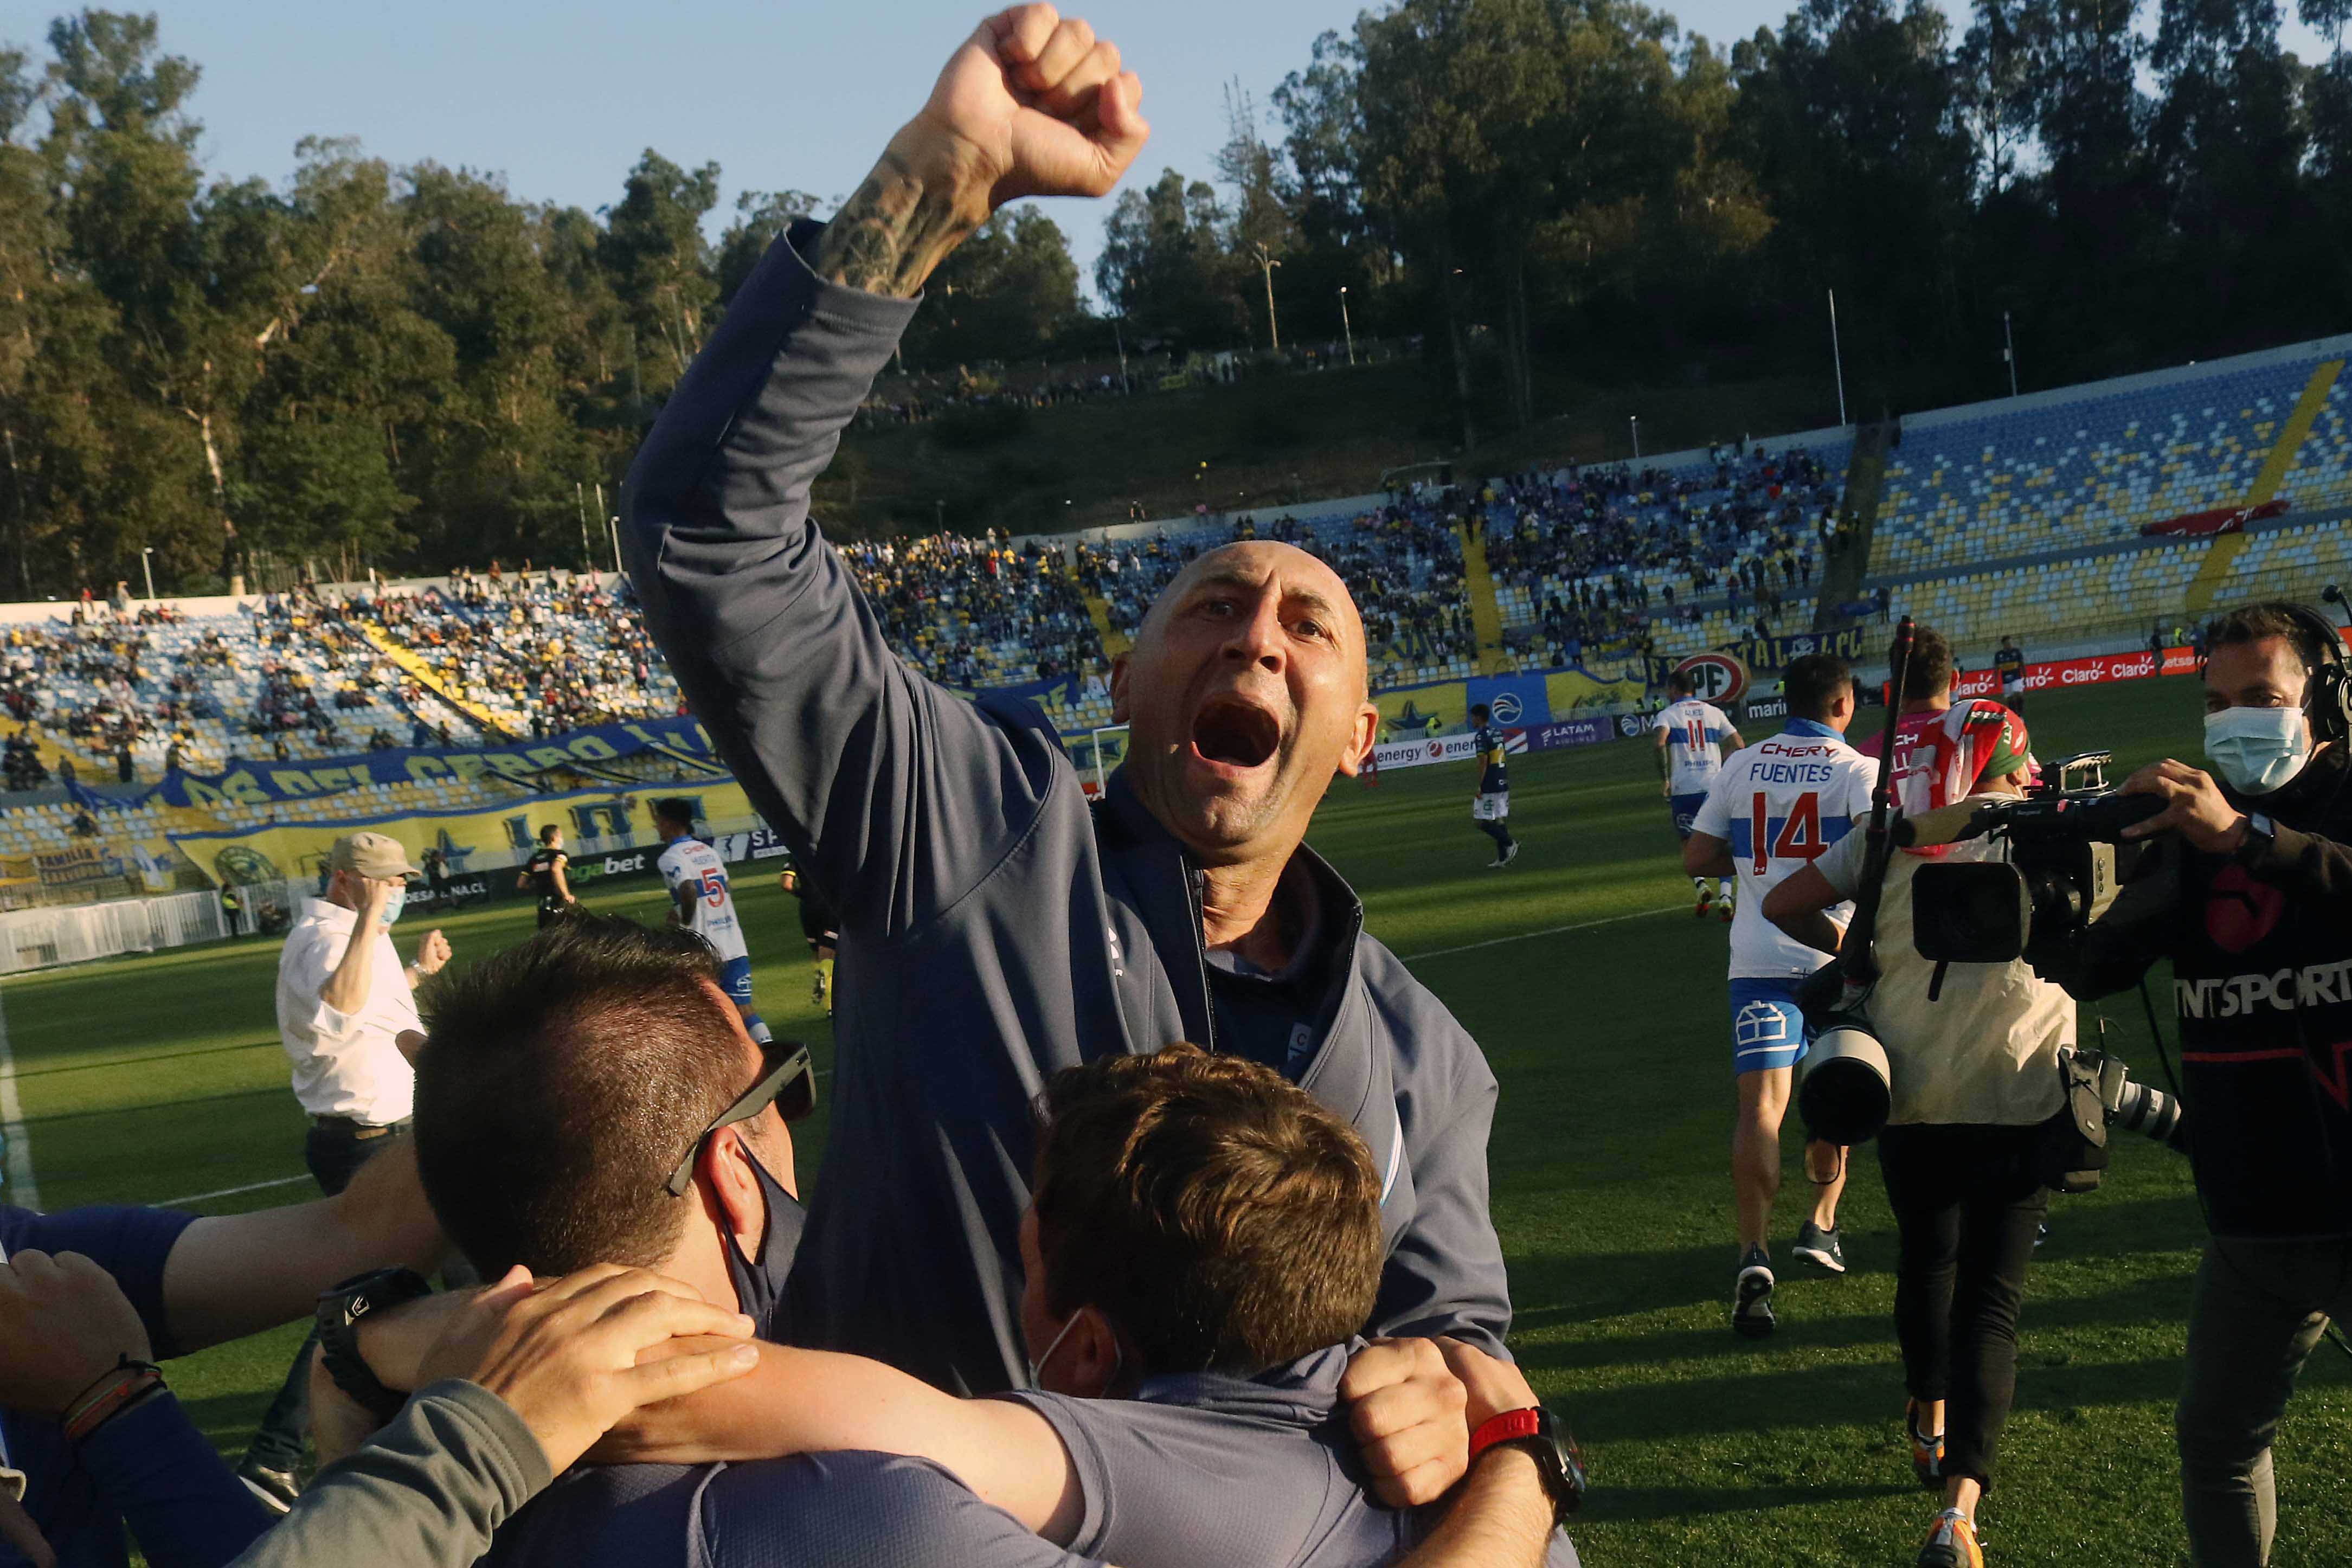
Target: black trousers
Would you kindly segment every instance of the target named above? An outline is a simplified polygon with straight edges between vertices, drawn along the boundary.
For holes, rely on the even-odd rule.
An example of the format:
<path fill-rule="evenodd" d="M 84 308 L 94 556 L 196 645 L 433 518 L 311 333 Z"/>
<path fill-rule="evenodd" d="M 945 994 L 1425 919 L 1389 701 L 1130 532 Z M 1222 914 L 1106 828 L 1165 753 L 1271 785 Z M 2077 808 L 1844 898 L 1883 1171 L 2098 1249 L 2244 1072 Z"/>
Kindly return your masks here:
<path fill-rule="evenodd" d="M 1969 1477 L 1991 1489 L 1996 1449 L 2014 1396 L 2018 1324 L 2026 1271 L 2050 1194 L 2029 1172 L 2033 1127 L 1911 1124 L 1886 1127 L 1878 1138 L 1882 1174 L 1899 1232 L 1895 1317 L 1907 1391 L 1914 1400 L 1946 1400 L 1944 1475 Z"/>
<path fill-rule="evenodd" d="M 309 1423 L 309 1374 L 317 1342 L 315 1333 L 301 1345 L 278 1394 L 269 1405 L 247 1450 L 247 1458 L 268 1468 L 292 1474 L 301 1462 Z M 323 1193 L 330 1197 L 341 1193 L 362 1164 L 409 1134 L 409 1124 L 404 1121 L 387 1131 L 364 1140 L 344 1123 L 313 1124 L 305 1136 L 305 1162 Z"/>

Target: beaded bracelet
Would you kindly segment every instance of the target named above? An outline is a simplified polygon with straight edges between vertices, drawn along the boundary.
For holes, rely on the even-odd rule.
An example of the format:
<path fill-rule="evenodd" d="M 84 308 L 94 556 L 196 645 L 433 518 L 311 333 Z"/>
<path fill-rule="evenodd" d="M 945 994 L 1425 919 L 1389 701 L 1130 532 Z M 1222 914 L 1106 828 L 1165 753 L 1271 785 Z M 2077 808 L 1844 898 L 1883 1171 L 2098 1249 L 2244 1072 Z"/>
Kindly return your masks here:
<path fill-rule="evenodd" d="M 81 1442 L 115 1416 L 144 1401 L 149 1395 L 165 1387 L 161 1370 L 155 1363 L 136 1360 L 124 1353 L 119 1357 L 117 1366 L 84 1393 L 61 1418 L 68 1442 Z M 131 1376 L 117 1379 L 124 1372 Z"/>

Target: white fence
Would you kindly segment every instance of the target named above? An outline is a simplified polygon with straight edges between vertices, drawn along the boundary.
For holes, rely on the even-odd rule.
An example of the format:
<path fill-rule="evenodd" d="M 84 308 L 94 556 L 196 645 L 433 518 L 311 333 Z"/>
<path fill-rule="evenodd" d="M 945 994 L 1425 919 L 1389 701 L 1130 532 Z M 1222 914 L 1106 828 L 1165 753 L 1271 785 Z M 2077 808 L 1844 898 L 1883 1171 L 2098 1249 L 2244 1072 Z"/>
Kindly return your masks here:
<path fill-rule="evenodd" d="M 0 915 L 0 974 L 225 938 L 228 933 L 216 893 L 194 892 L 152 899 L 113 901 L 91 905 L 40 908 Z"/>

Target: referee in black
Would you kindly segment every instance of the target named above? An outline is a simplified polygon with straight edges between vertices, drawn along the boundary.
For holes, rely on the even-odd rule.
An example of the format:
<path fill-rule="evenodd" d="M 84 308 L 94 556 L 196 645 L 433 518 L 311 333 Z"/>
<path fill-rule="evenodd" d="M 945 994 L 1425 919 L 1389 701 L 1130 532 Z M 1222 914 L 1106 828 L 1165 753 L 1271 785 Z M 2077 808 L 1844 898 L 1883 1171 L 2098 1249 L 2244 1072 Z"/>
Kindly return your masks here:
<path fill-rule="evenodd" d="M 566 869 L 569 858 L 562 847 L 562 833 L 560 825 L 550 824 L 539 831 L 539 845 L 518 879 L 517 889 L 528 888 L 538 895 L 538 924 L 541 929 L 576 904 L 576 899 L 569 889 Z"/>

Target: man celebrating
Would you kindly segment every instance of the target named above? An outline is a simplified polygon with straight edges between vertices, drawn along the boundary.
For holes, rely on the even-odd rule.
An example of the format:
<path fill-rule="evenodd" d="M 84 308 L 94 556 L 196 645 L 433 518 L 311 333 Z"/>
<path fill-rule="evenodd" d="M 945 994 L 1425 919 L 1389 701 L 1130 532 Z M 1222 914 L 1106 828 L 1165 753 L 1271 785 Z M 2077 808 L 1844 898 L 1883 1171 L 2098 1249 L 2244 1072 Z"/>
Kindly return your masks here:
<path fill-rule="evenodd" d="M 407 879 L 415 873 L 397 839 L 364 831 L 340 838 L 331 847 L 324 897 L 306 900 L 281 952 L 275 1000 L 282 1043 L 292 1064 L 292 1087 L 311 1123 L 305 1141 L 304 1162 L 326 1194 L 340 1194 L 359 1168 L 405 1134 L 410 1123 L 415 1084 L 410 1053 L 423 1037 L 412 990 L 415 979 L 437 973 L 450 957 L 451 948 L 438 928 L 426 931 L 414 963 L 404 968 L 388 932 L 405 902 Z M 238 1467 L 238 1476 L 266 1502 L 282 1513 L 297 1494 L 296 1472 L 302 1454 L 312 1342 L 305 1342 Z"/>
<path fill-rule="evenodd" d="M 1723 710 L 1696 697 L 1690 676 L 1678 669 L 1668 676 L 1669 701 L 1653 721 L 1656 761 L 1675 831 L 1687 843 L 1696 817 L 1721 768 L 1726 747 L 1736 752 L 1746 743 Z M 1694 916 L 1703 919 L 1719 900 L 1721 921 L 1729 924 L 1734 919 L 1734 879 L 1693 876 L 1696 897 Z"/>
<path fill-rule="evenodd" d="M 1843 659 L 1817 653 L 1792 661 L 1783 677 L 1790 720 L 1781 735 L 1739 751 L 1726 763 L 1685 845 L 1685 870 L 1695 877 L 1738 872 L 1740 891 L 1731 936 L 1730 997 L 1738 1108 L 1732 1145 L 1739 1249 L 1732 1327 L 1747 1338 L 1768 1336 L 1776 1324 L 1768 1235 L 1780 1177 L 1780 1131 L 1796 1065 L 1809 1044 L 1797 993 L 1801 983 L 1832 956 L 1781 933 L 1761 912 L 1767 893 L 1836 844 L 1869 809 L 1874 776 L 1868 763 L 1843 739 L 1856 707 L 1852 678 Z M 1799 1258 L 1832 1273 L 1845 1272 L 1835 1215 L 1844 1179 L 1843 1151 L 1809 1142 L 1806 1158 L 1817 1194 L 1793 1249 Z M 1846 904 L 1832 915 L 1841 929 L 1852 908 Z"/>
<path fill-rule="evenodd" d="M 992 694 L 968 704 L 904 666 L 808 510 L 809 489 L 908 322 L 923 277 L 999 205 L 1026 195 L 1105 194 L 1143 146 L 1138 80 L 1085 25 L 1033 4 L 992 17 L 964 43 L 861 188 L 824 229 L 797 224 L 747 281 L 639 453 L 628 489 L 630 571 L 650 628 L 751 801 L 835 904 L 842 931 L 833 1171 L 816 1198 L 794 1279 L 795 1310 L 811 1342 L 863 1351 L 952 1390 L 1003 1390 L 1029 1381 L 1018 1328 L 1019 1231 L 1032 1162 L 1031 1097 L 1052 1072 L 1107 1052 L 1145 1053 L 1184 1038 L 1272 1066 L 1356 1126 L 1380 1169 L 1386 1267 L 1366 1332 L 1456 1336 L 1496 1351 L 1510 1320 L 1505 1274 L 1486 1202 L 1486 1144 L 1496 1084 L 1475 1043 L 1382 945 L 1363 933 L 1361 902 L 1302 839 L 1334 776 L 1356 773 L 1375 735 L 1360 619 L 1337 574 L 1306 552 L 1273 541 L 1234 543 L 1192 561 L 1153 605 L 1113 677 L 1114 719 L 1131 725 L 1130 751 L 1097 809 L 1034 706 Z M 1460 1472 L 1467 1435 L 1457 1433 L 1437 1474 Z"/>
<path fill-rule="evenodd" d="M 1473 726 L 1473 753 L 1481 773 L 1473 803 L 1473 818 L 1479 830 L 1494 840 L 1497 851 L 1488 868 L 1500 868 L 1511 863 L 1520 847 L 1507 827 L 1509 807 L 1505 742 L 1501 733 L 1490 727 L 1490 710 L 1486 704 L 1475 704 L 1468 712 Z"/>
<path fill-rule="evenodd" d="M 752 1005 L 751 963 L 721 856 L 692 835 L 693 804 L 678 797 L 651 799 L 647 806 L 665 847 L 656 864 L 672 897 L 671 922 L 694 932 L 709 944 L 719 963 L 719 984 L 740 1013 L 752 1039 L 765 1046 L 773 1037 Z"/>

